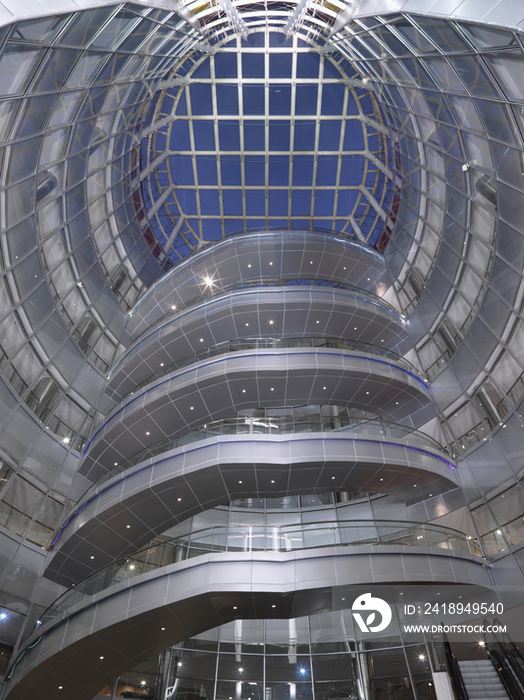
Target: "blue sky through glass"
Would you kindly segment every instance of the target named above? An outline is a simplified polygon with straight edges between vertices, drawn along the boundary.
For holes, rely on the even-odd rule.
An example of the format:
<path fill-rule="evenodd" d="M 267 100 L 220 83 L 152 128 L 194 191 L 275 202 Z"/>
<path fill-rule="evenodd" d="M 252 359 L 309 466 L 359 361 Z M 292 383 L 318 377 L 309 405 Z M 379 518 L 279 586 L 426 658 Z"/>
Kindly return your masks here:
<path fill-rule="evenodd" d="M 276 42 L 271 33 L 261 33 L 245 41 L 233 40 L 210 56 L 196 55 L 188 75 L 189 85 L 169 88 L 159 95 L 149 119 L 154 122 L 169 116 L 174 118 L 149 140 L 148 163 L 160 160 L 145 183 L 145 199 L 153 213 L 149 218 L 154 234 L 172 259 L 179 259 L 192 250 L 229 233 L 257 227 L 318 227 L 358 236 L 373 245 L 383 229 L 383 211 L 387 211 L 391 187 L 386 139 L 363 122 L 364 114 L 377 119 L 377 109 L 369 92 L 355 84 L 355 75 L 347 59 L 318 53 L 313 46 Z"/>

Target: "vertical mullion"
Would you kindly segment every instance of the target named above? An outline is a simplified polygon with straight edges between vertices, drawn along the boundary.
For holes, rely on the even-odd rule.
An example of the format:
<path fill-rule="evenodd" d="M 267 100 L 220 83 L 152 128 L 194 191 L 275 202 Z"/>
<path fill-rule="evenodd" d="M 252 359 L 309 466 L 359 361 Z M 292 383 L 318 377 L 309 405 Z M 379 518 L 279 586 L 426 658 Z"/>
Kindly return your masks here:
<path fill-rule="evenodd" d="M 269 119 L 270 115 L 269 110 L 269 54 L 270 50 L 269 43 L 269 33 L 266 28 L 265 37 L 264 70 L 264 94 L 265 122 L 265 152 L 264 156 L 265 166 L 265 225 L 269 227 L 269 150 L 270 124 Z"/>
<path fill-rule="evenodd" d="M 315 195 L 317 171 L 318 159 L 320 124 L 320 120 L 322 109 L 323 81 L 324 69 L 324 63 L 325 57 L 322 55 L 319 68 L 319 75 L 316 116 L 315 121 L 315 134 L 314 153 L 313 166 L 312 187 L 312 191 L 310 213 L 310 225 L 314 226 L 314 217 Z"/>
<path fill-rule="evenodd" d="M 225 236 L 224 207 L 223 206 L 222 180 L 221 173 L 220 146 L 218 120 L 218 112 L 216 90 L 216 80 L 214 60 L 214 55 L 209 56 L 211 72 L 212 105 L 213 113 L 213 122 L 216 158 L 217 181 L 219 201 L 219 206 L 221 229 L 222 238 Z"/>
<path fill-rule="evenodd" d="M 199 229 L 198 236 L 199 240 L 203 240 L 203 236 L 200 199 L 199 194 L 195 144 L 194 136 L 190 90 L 189 85 L 186 89 L 187 91 L 186 102 L 187 106 L 189 131 L 192 165 L 194 181 L 194 188 L 197 210 L 197 217 Z M 196 233 L 192 228 L 190 223 L 186 217 L 186 224 L 191 231 L 196 235 Z"/>
<path fill-rule="evenodd" d="M 238 50 L 237 57 L 237 74 L 239 78 L 237 81 L 238 87 L 239 122 L 240 165 L 241 183 L 240 181 L 242 204 L 242 225 L 243 231 L 247 229 L 246 187 L 245 178 L 245 157 L 244 142 L 245 144 L 244 133 L 245 121 L 243 109 L 243 84 L 242 61 L 242 54 Z M 237 47 L 239 40 L 237 37 Z"/>
<path fill-rule="evenodd" d="M 350 88 L 346 86 L 344 94 L 344 98 L 342 115 L 339 144 L 339 149 L 337 161 L 337 168 L 335 188 L 335 193 L 333 211 L 332 228 L 336 230 L 336 221 L 338 205 L 338 201 L 340 194 L 340 183 L 342 160 L 342 156 L 345 133 L 346 120 L 348 100 L 349 100 L 349 92 Z"/>
<path fill-rule="evenodd" d="M 293 172 L 293 166 L 294 138 L 295 120 L 296 90 L 297 50 L 296 52 L 297 40 L 297 36 L 293 35 L 293 45 L 295 50 L 292 53 L 291 91 L 290 120 L 290 142 L 289 146 L 290 150 L 289 155 L 288 190 L 288 213 L 287 211 L 288 226 L 291 227 L 292 205 L 292 194 Z"/>

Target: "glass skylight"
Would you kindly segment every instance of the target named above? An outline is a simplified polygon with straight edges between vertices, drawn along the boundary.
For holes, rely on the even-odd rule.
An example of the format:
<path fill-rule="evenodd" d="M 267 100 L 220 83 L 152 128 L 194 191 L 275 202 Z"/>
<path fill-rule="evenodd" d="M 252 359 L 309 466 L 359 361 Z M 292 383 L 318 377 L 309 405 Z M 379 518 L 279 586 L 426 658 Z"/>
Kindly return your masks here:
<path fill-rule="evenodd" d="M 373 246 L 381 233 L 389 206 L 391 175 L 387 138 L 380 130 L 381 115 L 373 94 L 363 85 L 347 60 L 336 52 L 329 56 L 297 37 L 286 39 L 282 33 L 262 32 L 230 40 L 209 56 L 196 51 L 174 69 L 151 109 L 148 120 L 159 125 L 142 144 L 142 184 L 150 228 L 165 254 L 174 261 L 207 243 L 236 231 L 257 228 L 323 228 L 358 237 Z"/>

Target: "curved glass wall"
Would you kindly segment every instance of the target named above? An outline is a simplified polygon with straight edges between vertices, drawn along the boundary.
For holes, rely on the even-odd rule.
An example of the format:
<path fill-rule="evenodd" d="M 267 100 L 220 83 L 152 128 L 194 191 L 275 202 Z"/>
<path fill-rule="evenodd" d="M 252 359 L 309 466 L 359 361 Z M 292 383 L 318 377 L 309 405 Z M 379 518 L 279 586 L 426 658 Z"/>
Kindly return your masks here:
<path fill-rule="evenodd" d="M 410 186 L 398 189 L 395 230 L 386 253 L 396 279 L 395 288 L 404 313 L 411 314 L 416 307 L 411 326 L 422 367 L 437 386 L 454 387 L 446 392 L 444 429 L 456 457 L 486 439 L 495 427 L 502 426 L 523 392 L 522 322 L 510 309 L 518 301 L 522 260 L 520 253 L 521 203 L 523 196 L 522 105 L 524 98 L 516 67 L 523 57 L 520 33 L 464 22 L 418 16 L 392 14 L 352 21 L 334 37 L 339 50 L 354 59 L 379 96 L 390 126 L 396 166 Z M 461 379 L 461 385 L 446 370 L 449 365 Z"/>
<path fill-rule="evenodd" d="M 353 623 L 349 610 L 289 620 L 239 620 L 188 640 L 173 649 L 168 687 L 172 700 L 205 695 L 210 700 L 325 700 L 336 698 L 385 697 L 426 700 L 435 698 L 429 650 L 422 638 L 413 638 L 404 643 L 395 635 L 368 642 L 357 642 L 353 635 Z"/>
<path fill-rule="evenodd" d="M 153 658 L 124 674 L 115 683 L 116 697 L 139 698 L 161 692 L 169 700 L 319 700 L 370 698 L 394 698 L 398 700 L 436 700 L 432 670 L 442 670 L 444 665 L 438 644 L 429 646 L 421 636 L 413 635 L 408 641 L 395 634 L 364 642 L 357 641 L 353 633 L 353 619 L 349 610 L 286 620 L 237 620 L 194 637 Z M 107 686 L 99 695 L 110 696 L 114 688 Z"/>
<path fill-rule="evenodd" d="M 136 129 L 152 96 L 151 85 L 163 74 L 178 51 L 184 51 L 194 31 L 177 13 L 120 5 L 18 22 L 0 30 L 0 152 L 4 162 L 0 187 L 3 240 L 1 296 L 3 317 L 0 321 L 0 363 L 4 377 L 28 410 L 42 423 L 39 428 L 57 436 L 64 444 L 80 449 L 96 413 L 92 409 L 100 382 L 100 373 L 108 370 L 121 346 L 125 317 L 115 295 L 127 309 L 163 271 L 151 257 L 137 220 L 134 189 L 128 178 L 137 157 Z M 80 368 L 85 356 L 94 367 Z"/>
<path fill-rule="evenodd" d="M 139 222 L 147 219 L 136 179 L 141 133 L 148 139 L 146 109 L 156 79 L 161 78 L 197 36 L 192 27 L 174 13 L 129 4 L 111 6 L 18 23 L 0 30 L 1 150 L 2 249 L 0 363 L 8 388 L 3 399 L 6 422 L 21 404 L 20 414 L 6 433 L 4 445 L 11 455 L 21 455 L 20 438 L 29 445 L 51 432 L 64 450 L 81 448 L 97 414 L 92 410 L 103 373 L 124 349 L 122 330 L 126 320 L 114 298 L 127 310 L 168 264 L 159 252 L 156 264 L 150 254 L 157 244 Z M 522 164 L 523 95 L 521 79 L 522 39 L 519 33 L 476 24 L 396 14 L 352 20 L 338 1 L 306 7 L 302 17 L 277 8 L 269 23 L 310 32 L 322 47 L 324 29 L 337 46 L 329 59 L 321 54 L 318 65 L 342 65 L 346 58 L 361 68 L 352 88 L 384 103 L 394 153 L 382 162 L 397 173 L 391 195 L 388 254 L 398 275 L 397 294 L 411 319 L 422 363 L 438 389 L 446 385 L 444 431 L 455 456 L 486 444 L 495 430 L 517 438 L 524 425 L 513 408 L 524 391 L 523 323 L 520 312 Z M 13 472 L 19 467 L 14 457 L 2 483 L 2 526 L 16 536 L 45 547 L 69 490 L 70 471 L 54 493 L 45 467 L 51 454 L 51 439 L 29 459 L 34 479 Z M 473 514 L 489 552 L 516 546 L 521 540 L 520 505 L 507 511 L 498 507 L 500 495 L 487 495 L 488 504 L 474 506 Z M 212 6 L 195 9 L 207 32 L 231 30 L 231 17 Z M 189 56 L 186 72 L 207 64 L 214 73 L 207 84 L 216 91 L 218 54 L 205 58 L 202 44 Z M 244 10 L 252 26 L 269 21 L 259 7 Z M 247 40 L 233 40 L 245 55 L 255 55 Z M 380 139 L 380 125 L 365 124 L 369 137 Z M 187 228 L 188 245 L 207 244 L 206 235 L 192 239 Z M 516 499 L 522 487 L 519 482 L 511 486 Z M 196 157 L 204 151 L 194 145 L 189 152 Z M 512 466 L 520 459 L 507 452 Z M 321 122 L 315 123 L 320 144 Z M 493 470 L 492 481 L 502 478 Z M 134 132 L 140 122 L 145 131 Z"/>

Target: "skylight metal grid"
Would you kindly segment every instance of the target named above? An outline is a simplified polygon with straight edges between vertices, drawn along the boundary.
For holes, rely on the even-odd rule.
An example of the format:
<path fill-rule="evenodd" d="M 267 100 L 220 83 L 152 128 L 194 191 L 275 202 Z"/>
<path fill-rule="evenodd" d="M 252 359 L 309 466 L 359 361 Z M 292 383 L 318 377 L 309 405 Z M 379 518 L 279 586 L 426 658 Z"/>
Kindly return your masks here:
<path fill-rule="evenodd" d="M 148 213 L 144 222 L 157 238 L 164 253 L 173 260 L 235 231 L 257 228 L 320 228 L 336 230 L 375 245 L 387 219 L 392 177 L 387 139 L 376 100 L 341 55 L 328 56 L 296 36 L 286 39 L 285 35 L 267 31 L 253 34 L 246 40 L 234 38 L 210 56 L 195 52 L 173 71 L 149 115 L 152 125 L 142 143 L 142 187 Z"/>

